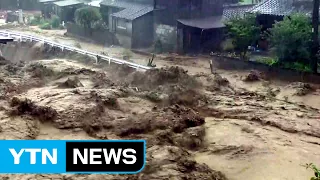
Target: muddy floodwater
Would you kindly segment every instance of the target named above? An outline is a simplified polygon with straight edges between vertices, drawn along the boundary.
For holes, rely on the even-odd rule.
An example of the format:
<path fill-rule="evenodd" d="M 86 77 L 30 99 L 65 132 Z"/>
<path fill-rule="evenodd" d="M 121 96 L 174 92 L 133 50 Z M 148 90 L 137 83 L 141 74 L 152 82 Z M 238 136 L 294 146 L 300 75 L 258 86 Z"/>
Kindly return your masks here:
<path fill-rule="evenodd" d="M 253 72 L 242 72 L 218 70 L 214 73 L 209 72 L 206 62 L 199 60 L 174 61 L 165 59 L 159 60 L 160 64 L 169 66 L 146 71 L 138 71 L 125 66 L 110 66 L 106 64 L 95 65 L 90 58 L 63 53 L 46 47 L 41 44 L 29 45 L 28 57 L 14 53 L 6 55 L 14 59 L 1 62 L 0 71 L 0 89 L 1 93 L 0 104 L 0 139 L 147 139 L 147 158 L 146 169 L 137 175 L 0 175 L 5 179 L 113 179 L 135 179 L 148 180 L 169 179 L 194 180 L 198 179 L 215 180 L 231 179 L 236 180 L 280 180 L 287 179 L 294 180 L 309 179 L 314 173 L 302 166 L 308 163 L 320 164 L 320 139 L 319 90 L 317 85 L 298 82 L 292 83 L 265 80 L 261 77 L 251 79 Z M 19 47 L 11 47 L 6 50 L 18 52 Z M 22 57 L 27 57 L 28 62 L 19 62 Z"/>

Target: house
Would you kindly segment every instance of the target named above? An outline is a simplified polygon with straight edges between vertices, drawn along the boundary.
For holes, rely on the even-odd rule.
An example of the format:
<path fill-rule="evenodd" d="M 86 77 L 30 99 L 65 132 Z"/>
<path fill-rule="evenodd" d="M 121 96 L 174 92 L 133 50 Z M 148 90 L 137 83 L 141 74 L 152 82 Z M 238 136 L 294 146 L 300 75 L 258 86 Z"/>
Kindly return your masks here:
<path fill-rule="evenodd" d="M 267 28 L 271 28 L 275 21 L 282 21 L 284 16 L 288 16 L 293 13 L 303 13 L 307 15 L 311 16 L 312 12 L 313 2 L 312 0 L 266 0 L 256 5 L 246 12 L 251 13 L 258 13 L 258 17 L 257 18 L 259 22 L 265 29 Z"/>
<path fill-rule="evenodd" d="M 51 18 L 51 14 L 55 13 L 54 12 L 54 4 L 52 3 L 57 2 L 62 0 L 39 0 L 40 5 L 40 9 L 43 17 L 47 18 Z"/>
<path fill-rule="evenodd" d="M 114 32 L 123 46 L 131 48 L 140 48 L 149 47 L 156 41 L 160 42 L 166 51 L 171 51 L 183 53 L 196 50 L 196 52 L 202 52 L 202 51 L 216 48 L 219 43 L 219 37 L 222 37 L 221 33 L 224 26 L 222 21 L 223 5 L 223 0 L 104 0 L 101 4 L 101 13 L 105 22 L 108 24 L 110 31 Z"/>
<path fill-rule="evenodd" d="M 106 0 L 100 3 L 102 15 L 109 28 L 109 30 L 115 34 L 121 45 L 127 48 L 141 48 L 150 47 L 153 42 L 153 4 L 148 0 Z"/>
<path fill-rule="evenodd" d="M 174 51 L 181 53 L 199 53 L 212 50 L 217 49 L 220 43 L 224 27 L 222 13 L 223 15 L 223 0 L 156 0 L 154 13 L 155 19 L 155 39 L 161 41 L 163 45 L 168 47 Z"/>
<path fill-rule="evenodd" d="M 58 16 L 60 17 L 61 21 L 70 22 L 74 22 L 74 17 L 75 11 L 79 8 L 80 8 L 84 6 L 84 2 L 83 1 L 73 0 L 64 0 L 62 1 L 58 1 L 53 3 L 53 13 Z"/>

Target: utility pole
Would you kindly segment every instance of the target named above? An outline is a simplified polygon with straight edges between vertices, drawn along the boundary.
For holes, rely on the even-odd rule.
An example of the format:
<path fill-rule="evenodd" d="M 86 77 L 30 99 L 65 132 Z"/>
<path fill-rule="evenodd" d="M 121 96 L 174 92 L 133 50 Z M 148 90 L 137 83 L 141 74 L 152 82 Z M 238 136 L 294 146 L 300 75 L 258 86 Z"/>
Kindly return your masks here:
<path fill-rule="evenodd" d="M 313 34 L 312 39 L 313 41 L 312 46 L 311 63 L 311 67 L 313 72 L 317 73 L 318 65 L 317 55 L 319 48 L 319 12 L 319 0 L 313 0 L 313 9 L 312 20 Z"/>

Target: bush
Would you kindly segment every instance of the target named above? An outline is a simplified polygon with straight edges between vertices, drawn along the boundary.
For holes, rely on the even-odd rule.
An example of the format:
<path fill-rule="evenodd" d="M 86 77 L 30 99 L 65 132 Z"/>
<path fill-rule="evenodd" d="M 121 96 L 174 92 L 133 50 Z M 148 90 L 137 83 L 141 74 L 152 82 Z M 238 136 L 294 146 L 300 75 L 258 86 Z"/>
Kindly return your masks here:
<path fill-rule="evenodd" d="M 309 64 L 311 45 L 312 29 L 311 22 L 309 17 L 303 14 L 294 14 L 289 17 L 285 17 L 283 21 L 276 23 L 270 30 L 270 35 L 269 37 L 271 44 L 274 48 L 274 52 L 279 59 L 280 62 L 295 62 L 298 60 L 300 60 L 307 63 L 304 64 Z"/>
<path fill-rule="evenodd" d="M 242 60 L 247 59 L 248 46 L 252 45 L 259 39 L 261 30 L 257 23 L 255 14 L 249 14 L 244 17 L 237 17 L 237 16 L 232 18 L 226 22 L 226 26 L 228 30 L 229 37 L 232 38 L 235 51 L 239 53 Z"/>
<path fill-rule="evenodd" d="M 51 19 L 50 25 L 51 23 L 52 28 L 55 28 L 56 29 L 60 27 L 60 21 L 61 21 L 59 17 L 57 16 L 53 16 Z"/>
<path fill-rule="evenodd" d="M 311 162 L 310 164 L 306 164 L 305 168 L 306 167 L 308 169 L 309 169 L 313 170 L 314 174 L 314 177 L 310 177 L 312 178 L 309 180 L 320 180 L 320 169 L 316 168 L 318 167 L 313 164 Z"/>
<path fill-rule="evenodd" d="M 45 23 L 39 26 L 42 30 L 43 29 L 47 30 L 52 29 L 51 24 L 49 23 Z"/>
<path fill-rule="evenodd" d="M 285 64 L 284 62 L 284 67 L 289 69 L 293 69 L 298 71 L 307 72 L 312 72 L 312 69 L 310 65 L 307 65 L 301 62 L 293 62 L 295 63 L 286 62 Z"/>
<path fill-rule="evenodd" d="M 101 19 L 102 20 L 97 21 L 93 23 L 92 28 L 98 30 L 108 30 L 108 27 L 105 22 Z"/>
<path fill-rule="evenodd" d="M 256 62 L 258 62 L 269 65 L 269 66 L 273 66 L 277 64 L 278 63 L 278 59 L 273 58 L 269 57 L 260 57 L 256 59 Z"/>
<path fill-rule="evenodd" d="M 40 15 L 35 15 L 30 21 L 29 23 L 31 26 L 35 26 L 40 24 L 41 18 L 41 16 Z"/>

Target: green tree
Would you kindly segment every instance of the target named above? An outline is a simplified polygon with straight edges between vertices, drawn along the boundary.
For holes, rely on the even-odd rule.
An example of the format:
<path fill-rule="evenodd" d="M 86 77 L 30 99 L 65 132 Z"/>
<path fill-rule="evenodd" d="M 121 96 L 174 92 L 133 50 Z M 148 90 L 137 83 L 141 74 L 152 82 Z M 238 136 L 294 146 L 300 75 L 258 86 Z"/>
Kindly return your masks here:
<path fill-rule="evenodd" d="M 318 59 L 317 55 L 319 48 L 319 12 L 319 0 L 313 0 L 313 9 L 312 18 L 313 34 L 313 38 L 312 36 L 313 41 L 312 46 L 311 63 L 312 71 L 315 73 L 317 73 L 318 65 Z"/>
<path fill-rule="evenodd" d="M 283 21 L 275 23 L 273 27 L 270 30 L 270 34 L 269 38 L 275 54 L 278 58 L 280 63 L 293 62 L 300 62 L 304 64 L 309 64 L 311 48 L 312 36 L 312 30 L 310 18 L 305 15 L 301 14 L 294 14 L 289 17 L 285 17 Z"/>
<path fill-rule="evenodd" d="M 101 15 L 98 9 L 91 7 L 85 7 L 77 9 L 75 13 L 75 17 L 76 23 L 85 28 L 90 30 L 92 29 L 94 24 L 100 20 L 102 19 Z"/>
<path fill-rule="evenodd" d="M 228 30 L 228 33 L 231 39 L 234 46 L 234 50 L 239 54 L 241 59 L 246 59 L 248 48 L 248 46 L 252 45 L 259 39 L 260 35 L 261 29 L 258 25 L 256 19 L 256 15 L 254 14 L 247 14 L 246 16 L 242 17 L 237 16 L 232 18 L 228 21 L 225 23 Z"/>

